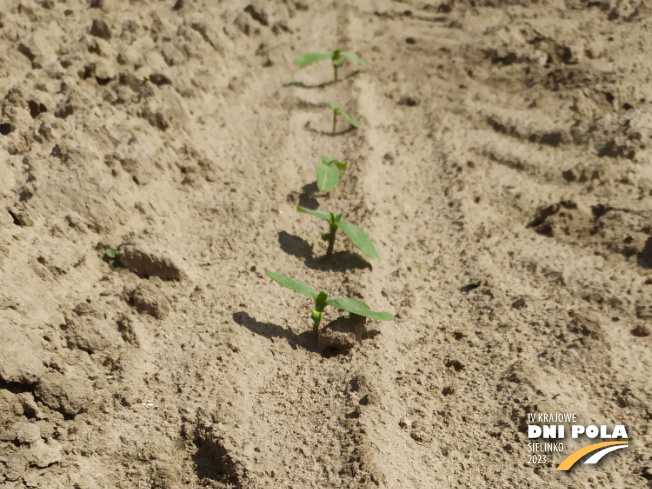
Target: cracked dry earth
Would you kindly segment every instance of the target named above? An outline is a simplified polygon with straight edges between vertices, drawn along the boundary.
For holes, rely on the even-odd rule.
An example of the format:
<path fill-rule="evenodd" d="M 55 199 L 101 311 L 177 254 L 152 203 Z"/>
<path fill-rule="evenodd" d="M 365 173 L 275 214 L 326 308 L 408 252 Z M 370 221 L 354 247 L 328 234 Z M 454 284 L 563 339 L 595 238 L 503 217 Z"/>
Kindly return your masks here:
<path fill-rule="evenodd" d="M 0 9 L 0 482 L 6 488 L 212 488 L 646 487 L 652 478 L 652 336 L 652 153 L 651 12 L 648 4 L 636 0 L 446 1 L 278 2 L 3 0 Z M 593 467 L 582 465 L 565 474 L 554 470 L 565 455 L 550 453 L 547 464 L 528 464 L 527 412 L 576 412 L 582 424 L 625 424 L 631 445 Z M 276 285 L 263 274 L 268 268 L 301 279 L 336 295 L 354 297 L 396 315 L 394 322 L 367 322 L 363 339 L 347 352 L 320 350 L 311 332 L 309 300 Z M 333 260 L 324 260 L 323 224 L 294 210 L 297 204 L 346 213 L 373 238 L 383 261 L 368 265 L 345 240 L 338 240 Z M 345 65 L 335 86 L 328 61 L 299 70 L 292 61 L 302 53 L 339 47 L 361 55 L 371 68 Z M 320 153 L 343 159 L 350 166 L 330 196 L 316 191 L 314 166 Z M 324 101 L 333 101 L 361 122 L 360 130 L 348 130 L 343 120 L 334 135 Z M 116 246 L 125 269 L 113 272 L 103 250 Z"/>

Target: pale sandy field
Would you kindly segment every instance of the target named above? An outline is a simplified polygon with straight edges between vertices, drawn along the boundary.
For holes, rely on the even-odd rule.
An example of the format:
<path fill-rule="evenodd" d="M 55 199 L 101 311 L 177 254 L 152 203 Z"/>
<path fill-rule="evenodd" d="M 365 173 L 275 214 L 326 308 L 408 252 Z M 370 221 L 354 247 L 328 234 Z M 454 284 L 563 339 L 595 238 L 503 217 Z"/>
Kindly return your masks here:
<path fill-rule="evenodd" d="M 635 0 L 412 1 L 366 0 L 347 2 L 199 0 L 0 0 L 0 486 L 8 488 L 627 488 L 648 487 L 652 477 L 652 21 L 650 4 Z M 584 424 L 626 425 L 630 445 L 594 466 L 582 465 L 563 473 L 554 469 L 578 444 L 548 455 L 546 464 L 528 464 L 527 413 L 574 412 Z M 396 315 L 394 322 L 367 321 L 362 340 L 347 351 L 320 348 L 311 331 L 311 300 L 282 288 L 264 275 L 272 269 Z M 296 212 L 296 204 L 340 212 L 367 231 L 382 260 L 368 263 L 345 238 L 338 237 L 333 258 L 325 259 L 324 222 Z M 298 55 L 339 48 L 359 54 L 370 68 L 345 63 L 335 85 L 328 60 L 302 69 L 292 64 Z M 315 166 L 321 153 L 339 158 L 350 165 L 333 192 L 325 195 L 315 187 Z M 334 134 L 324 100 L 335 102 L 362 124 L 357 131 L 341 120 Z M 114 272 L 103 252 L 116 247 L 126 268 Z M 339 316 L 330 308 L 324 326 Z"/>

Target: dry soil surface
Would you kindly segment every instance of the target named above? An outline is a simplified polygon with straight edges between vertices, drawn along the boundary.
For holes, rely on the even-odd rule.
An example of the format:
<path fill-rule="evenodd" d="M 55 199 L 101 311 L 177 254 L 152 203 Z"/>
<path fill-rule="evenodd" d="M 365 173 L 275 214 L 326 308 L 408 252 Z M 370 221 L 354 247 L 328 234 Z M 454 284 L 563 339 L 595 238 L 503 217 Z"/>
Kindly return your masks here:
<path fill-rule="evenodd" d="M 650 5 L 639 0 L 375 1 L 344 2 L 201 0 L 0 0 L 0 483 L 6 488 L 217 488 L 646 487 L 652 478 L 652 305 L 652 22 Z M 527 413 L 574 412 L 582 424 L 626 425 L 630 446 L 591 466 L 581 464 L 566 474 L 554 469 L 581 442 L 549 455 L 545 464 L 528 464 Z M 310 300 L 277 285 L 264 275 L 270 269 L 301 279 L 333 295 L 354 297 L 397 316 L 393 322 L 367 321 L 361 342 L 353 338 L 348 348 L 320 348 L 311 331 Z M 297 204 L 344 213 L 370 234 L 383 261 L 370 264 L 341 236 L 329 260 L 320 236 L 325 223 L 295 210 Z M 340 47 L 359 54 L 371 67 L 345 64 L 335 85 L 328 60 L 302 69 L 292 65 L 297 55 Z M 321 153 L 340 158 L 350 166 L 328 196 L 315 187 L 315 166 Z M 324 101 L 333 101 L 362 123 L 357 131 L 341 119 L 334 134 Z M 124 270 L 113 272 L 105 248 L 116 247 Z M 339 317 L 331 307 L 323 324 Z"/>

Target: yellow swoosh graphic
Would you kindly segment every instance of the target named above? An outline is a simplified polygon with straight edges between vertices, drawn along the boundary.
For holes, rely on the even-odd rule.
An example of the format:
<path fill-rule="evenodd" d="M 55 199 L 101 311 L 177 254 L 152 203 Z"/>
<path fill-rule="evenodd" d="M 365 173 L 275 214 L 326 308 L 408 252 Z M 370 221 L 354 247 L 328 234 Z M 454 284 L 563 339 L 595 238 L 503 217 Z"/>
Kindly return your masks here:
<path fill-rule="evenodd" d="M 560 464 L 556 470 L 568 470 L 580 459 L 586 455 L 590 453 L 605 447 L 616 445 L 626 445 L 629 443 L 626 441 L 616 441 L 614 442 L 604 442 L 593 444 L 578 450 L 574 452 L 570 455 Z"/>

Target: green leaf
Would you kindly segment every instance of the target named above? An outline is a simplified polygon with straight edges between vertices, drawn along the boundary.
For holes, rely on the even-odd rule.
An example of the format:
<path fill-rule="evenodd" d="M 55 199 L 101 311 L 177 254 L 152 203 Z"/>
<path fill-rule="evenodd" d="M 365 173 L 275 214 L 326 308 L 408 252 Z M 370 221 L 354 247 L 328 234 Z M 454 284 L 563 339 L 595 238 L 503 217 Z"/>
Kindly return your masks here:
<path fill-rule="evenodd" d="M 335 161 L 336 161 L 335 159 L 325 155 L 320 155 L 320 158 L 323 164 L 324 163 L 326 165 L 330 165 Z"/>
<path fill-rule="evenodd" d="M 394 316 L 386 312 L 373 311 L 368 305 L 361 301 L 350 298 L 334 298 L 327 300 L 327 305 L 332 305 L 338 308 L 346 311 L 355 314 L 377 320 L 386 321 L 393 320 Z"/>
<path fill-rule="evenodd" d="M 110 258 L 116 258 L 117 254 L 117 250 L 113 248 L 107 248 L 105 254 L 106 252 L 106 256 Z"/>
<path fill-rule="evenodd" d="M 295 64 L 300 67 L 304 67 L 319 61 L 328 59 L 332 58 L 332 53 L 323 53 L 311 52 L 296 59 Z"/>
<path fill-rule="evenodd" d="M 324 220 L 330 223 L 332 214 L 331 212 L 315 210 L 305 208 L 299 205 L 296 209 L 300 212 L 309 214 Z"/>
<path fill-rule="evenodd" d="M 115 271 L 119 271 L 119 270 L 123 269 L 123 264 L 117 260 L 115 260 L 111 265 L 111 269 Z"/>
<path fill-rule="evenodd" d="M 333 190 L 337 183 L 339 179 L 339 169 L 335 165 L 325 164 L 321 162 L 316 165 L 317 179 L 317 185 L 319 189 L 324 192 L 329 192 Z"/>
<path fill-rule="evenodd" d="M 322 291 L 321 291 L 315 300 L 315 307 L 317 311 L 322 312 L 325 307 L 327 304 L 327 300 L 328 296 L 326 292 Z"/>
<path fill-rule="evenodd" d="M 341 107 L 336 106 L 332 103 L 330 102 L 326 102 L 326 101 L 322 104 L 329 106 L 333 111 L 337 111 L 339 114 L 340 108 Z"/>
<path fill-rule="evenodd" d="M 347 114 L 343 112 L 340 111 L 339 114 L 340 115 L 345 119 L 354 127 L 357 129 L 360 125 L 356 120 Z"/>
<path fill-rule="evenodd" d="M 365 67 L 368 67 L 368 64 L 363 60 L 357 56 L 348 52 L 340 51 L 340 56 L 341 56 Z"/>
<path fill-rule="evenodd" d="M 340 161 L 330 157 L 329 156 L 321 155 L 320 157 L 322 161 L 325 165 L 332 165 L 336 166 L 339 170 L 343 171 L 347 169 L 347 165 L 344 163 Z"/>
<path fill-rule="evenodd" d="M 286 275 L 267 270 L 266 273 L 267 276 L 284 287 L 314 299 L 318 298 L 318 294 L 312 286 L 302 281 L 288 277 Z"/>
<path fill-rule="evenodd" d="M 353 242 L 355 246 L 361 250 L 365 255 L 374 260 L 381 261 L 373 243 L 365 232 L 360 228 L 349 222 L 338 222 L 337 225 Z"/>
<path fill-rule="evenodd" d="M 335 224 L 336 223 L 338 223 L 344 216 L 345 218 L 346 213 L 341 213 L 334 217 Z"/>

